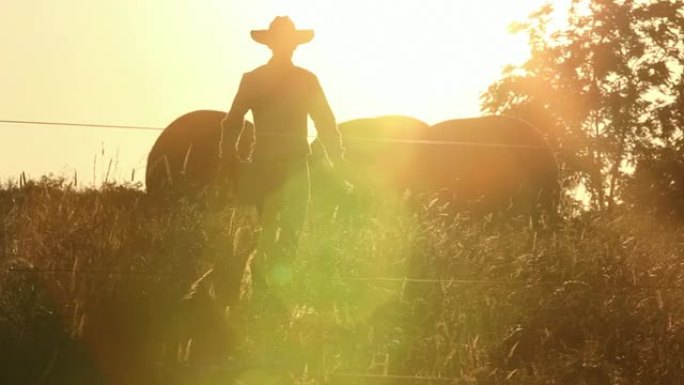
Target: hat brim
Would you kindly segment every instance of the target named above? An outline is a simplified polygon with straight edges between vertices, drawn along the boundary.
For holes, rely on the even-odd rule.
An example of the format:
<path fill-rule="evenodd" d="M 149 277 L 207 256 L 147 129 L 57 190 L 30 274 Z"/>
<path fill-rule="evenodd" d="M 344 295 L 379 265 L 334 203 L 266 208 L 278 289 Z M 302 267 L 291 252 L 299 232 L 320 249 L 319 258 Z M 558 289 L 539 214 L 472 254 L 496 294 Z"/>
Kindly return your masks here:
<path fill-rule="evenodd" d="M 251 35 L 252 39 L 259 43 L 266 45 L 270 47 L 276 45 L 296 45 L 308 43 L 314 38 L 314 30 L 297 30 L 283 34 L 274 33 L 272 30 L 252 30 Z"/>

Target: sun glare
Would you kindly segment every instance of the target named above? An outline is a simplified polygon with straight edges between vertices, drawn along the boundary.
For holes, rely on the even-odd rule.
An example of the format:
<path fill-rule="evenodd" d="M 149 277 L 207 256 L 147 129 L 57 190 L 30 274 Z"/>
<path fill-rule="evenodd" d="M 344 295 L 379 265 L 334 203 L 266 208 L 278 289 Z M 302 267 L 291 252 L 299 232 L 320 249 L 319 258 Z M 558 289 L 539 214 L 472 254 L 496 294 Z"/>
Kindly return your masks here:
<path fill-rule="evenodd" d="M 31 41 L 30 49 L 19 41 L 6 47 L 9 61 L 3 63 L 11 74 L 0 81 L 9 97 L 2 106 L 5 116 L 35 120 L 126 124 L 164 127 L 179 116 L 195 109 L 228 109 L 237 89 L 241 74 L 265 63 L 269 56 L 268 49 L 250 40 L 249 30 L 266 28 L 276 15 L 289 15 L 299 28 L 315 30 L 316 38 L 295 52 L 295 62 L 318 76 L 339 122 L 365 117 L 394 114 L 409 115 L 430 123 L 456 118 L 479 115 L 479 96 L 500 74 L 503 66 L 525 60 L 528 52 L 525 37 L 507 34 L 510 22 L 524 20 L 529 13 L 542 5 L 545 0 L 520 0 L 515 2 L 499 0 L 465 1 L 443 0 L 356 0 L 334 1 L 306 0 L 256 0 L 247 2 L 208 0 L 200 2 L 164 2 L 163 6 L 131 0 L 98 3 L 85 8 L 80 1 L 71 0 L 37 8 L 29 2 L 11 2 L 3 4 L 6 15 L 15 15 L 0 25 L 0 30 L 9 33 L 22 28 L 23 41 Z M 114 134 L 105 130 L 92 130 L 81 137 L 83 150 L 76 155 L 82 160 L 68 164 L 90 175 L 93 155 L 104 143 L 112 146 Z M 29 170 L 49 170 L 48 166 L 39 165 L 32 156 L 18 152 L 7 156 Z M 137 163 L 145 154 L 135 153 L 127 160 L 122 159 L 123 169 Z M 558 15 L 564 14 L 569 0 L 554 0 Z M 13 127 L 5 128 L 6 136 L 13 138 L 22 135 Z M 149 137 L 137 139 L 140 149 L 151 146 Z M 122 158 L 127 158 L 131 148 L 124 145 L 121 149 Z M 136 134 L 128 133 L 126 143 Z"/>
<path fill-rule="evenodd" d="M 313 28 L 316 32 L 316 39 L 309 45 L 299 49 L 296 59 L 298 63 L 316 72 L 322 80 L 334 107 L 342 118 L 349 118 L 387 114 L 400 114 L 411 115 L 433 123 L 445 119 L 479 114 L 478 97 L 487 85 L 496 79 L 504 65 L 523 61 L 528 53 L 525 36 L 513 36 L 506 32 L 510 23 L 521 20 L 542 3 L 532 0 L 521 2 L 495 1 L 478 2 L 430 1 L 348 0 L 343 2 L 323 2 L 311 0 L 298 0 L 282 5 L 274 0 L 268 10 L 290 15 L 300 28 Z"/>

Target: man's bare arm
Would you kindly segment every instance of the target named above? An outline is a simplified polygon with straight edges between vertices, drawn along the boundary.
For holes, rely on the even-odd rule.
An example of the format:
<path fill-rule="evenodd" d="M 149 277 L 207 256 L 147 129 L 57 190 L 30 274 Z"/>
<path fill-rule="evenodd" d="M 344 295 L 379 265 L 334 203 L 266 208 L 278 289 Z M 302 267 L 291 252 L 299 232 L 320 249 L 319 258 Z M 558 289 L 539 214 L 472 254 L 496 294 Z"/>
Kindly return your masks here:
<path fill-rule="evenodd" d="M 311 91 L 311 100 L 310 115 L 313 121 L 321 142 L 324 146 L 327 154 L 332 162 L 335 163 L 343 159 L 344 151 L 340 133 L 337 127 L 336 120 L 318 80 L 314 78 Z"/>
<path fill-rule="evenodd" d="M 237 157 L 236 152 L 237 141 L 244 124 L 244 117 L 249 109 L 249 105 L 247 99 L 247 89 L 245 77 L 243 74 L 236 96 L 233 101 L 231 108 L 224 118 L 221 123 L 221 127 L 219 149 L 219 157 L 223 158 L 224 154 L 230 157 Z"/>

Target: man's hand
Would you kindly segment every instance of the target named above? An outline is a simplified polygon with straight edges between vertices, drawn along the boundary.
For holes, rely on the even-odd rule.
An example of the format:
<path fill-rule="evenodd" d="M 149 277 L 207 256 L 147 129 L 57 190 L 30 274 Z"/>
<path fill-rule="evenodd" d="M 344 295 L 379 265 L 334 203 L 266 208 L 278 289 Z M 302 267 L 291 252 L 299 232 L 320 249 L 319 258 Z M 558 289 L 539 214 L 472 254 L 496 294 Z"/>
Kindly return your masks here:
<path fill-rule="evenodd" d="M 352 172 L 352 168 L 347 160 L 343 157 L 338 157 L 334 162 L 330 162 L 331 167 L 336 181 L 338 181 L 345 193 L 350 194 L 354 192 L 354 186 L 349 180 L 353 174 Z"/>

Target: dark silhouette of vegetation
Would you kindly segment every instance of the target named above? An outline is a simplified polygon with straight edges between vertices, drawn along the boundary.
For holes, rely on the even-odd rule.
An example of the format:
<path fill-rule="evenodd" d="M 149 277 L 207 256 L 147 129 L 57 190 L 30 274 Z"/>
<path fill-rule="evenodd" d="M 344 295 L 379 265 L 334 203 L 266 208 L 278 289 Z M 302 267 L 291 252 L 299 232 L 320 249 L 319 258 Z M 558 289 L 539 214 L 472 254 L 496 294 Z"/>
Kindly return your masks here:
<path fill-rule="evenodd" d="M 0 287 L 0 377 L 2 383 L 89 384 L 217 384 L 221 383 L 272 384 L 281 372 L 296 383 L 322 384 L 383 383 L 408 384 L 430 382 L 419 378 L 450 378 L 467 382 L 525 384 L 676 384 L 684 375 L 682 304 L 684 300 L 683 227 L 671 227 L 649 217 L 623 213 L 618 207 L 612 216 L 589 214 L 560 223 L 555 232 L 533 230 L 523 219 L 501 223 L 455 215 L 434 199 L 410 210 L 399 201 L 381 201 L 350 222 L 312 215 L 305 225 L 291 285 L 276 294 L 291 310 L 277 313 L 271 297 L 249 292 L 249 270 L 243 258 L 256 244 L 257 223 L 254 213 L 228 206 L 208 210 L 182 199 L 170 210 L 138 190 L 115 186 L 78 192 L 62 181 L 46 180 L 0 189 L 1 244 Z"/>
<path fill-rule="evenodd" d="M 684 195 L 681 164 L 684 120 L 682 112 L 684 83 L 682 72 L 684 64 L 684 12 L 679 1 L 659 0 L 650 2 L 601 0 L 587 1 L 575 0 L 572 4 L 567 27 L 553 32 L 549 25 L 552 6 L 547 6 L 532 14 L 528 22 L 516 25 L 515 30 L 528 33 L 531 58 L 523 64 L 506 68 L 501 79 L 492 84 L 482 98 L 484 110 L 493 113 L 505 113 L 524 118 L 541 128 L 554 149 L 558 150 L 566 191 L 581 185 L 586 188 L 591 208 L 598 210 L 609 210 L 622 203 L 682 218 L 681 201 Z"/>
<path fill-rule="evenodd" d="M 216 199 L 204 203 L 182 197 L 171 206 L 131 186 L 105 185 L 98 189 L 76 189 L 64 180 L 46 178 L 0 187 L 0 384 L 308 384 L 430 383 L 563 384 L 681 384 L 684 373 L 684 227 L 680 220 L 684 217 L 684 121 L 683 44 L 684 12 L 676 1 L 648 1 L 574 1 L 567 29 L 549 31 L 547 6 L 518 27 L 529 34 L 532 58 L 520 66 L 510 66 L 482 97 L 487 112 L 510 114 L 534 123 L 557 154 L 566 194 L 584 185 L 590 205 L 586 210 L 569 211 L 554 228 L 536 228 L 523 217 L 500 222 L 491 216 L 473 218 L 455 211 L 435 195 L 389 199 L 384 194 L 355 213 L 353 222 L 312 211 L 304 223 L 288 283 L 276 291 L 252 290 L 252 261 L 260 230 L 257 212 Z"/>

